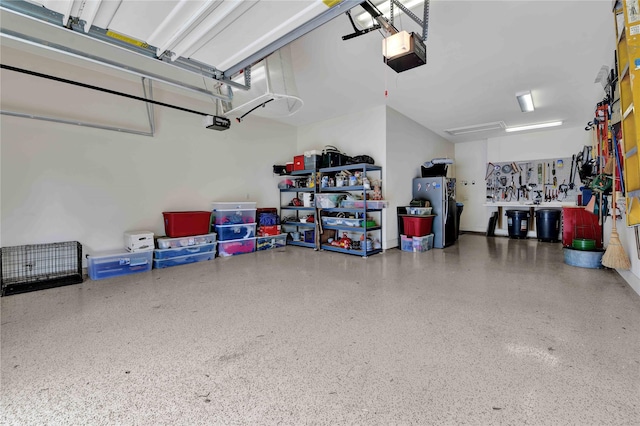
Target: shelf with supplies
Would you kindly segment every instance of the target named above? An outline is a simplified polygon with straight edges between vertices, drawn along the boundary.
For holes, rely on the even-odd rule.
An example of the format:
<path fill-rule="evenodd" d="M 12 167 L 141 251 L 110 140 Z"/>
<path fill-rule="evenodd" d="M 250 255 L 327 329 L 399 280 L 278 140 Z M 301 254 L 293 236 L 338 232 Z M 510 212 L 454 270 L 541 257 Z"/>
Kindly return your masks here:
<path fill-rule="evenodd" d="M 636 113 L 634 105 L 640 103 L 640 50 L 640 17 L 637 10 L 638 0 L 623 0 L 614 2 L 613 8 L 616 34 L 617 76 L 617 85 L 616 90 L 620 95 L 620 101 L 614 104 L 612 116 L 619 117 L 622 129 L 621 152 L 622 161 L 617 161 L 618 169 L 622 169 L 621 189 L 626 193 L 626 217 L 628 226 L 640 225 L 640 155 L 638 151 L 640 136 L 640 113 Z"/>
<path fill-rule="evenodd" d="M 316 238 L 316 209 L 313 203 L 317 185 L 315 183 L 316 175 L 314 170 L 299 170 L 294 171 L 279 184 L 280 194 L 280 208 L 281 224 L 283 231 L 288 234 L 287 245 L 291 245 L 317 249 Z"/>
<path fill-rule="evenodd" d="M 323 168 L 319 168 L 317 181 L 321 182 L 315 193 L 318 215 L 317 228 L 319 233 L 320 249 L 365 257 L 382 252 L 382 209 L 386 207 L 388 203 L 381 199 L 381 167 L 366 163 Z"/>

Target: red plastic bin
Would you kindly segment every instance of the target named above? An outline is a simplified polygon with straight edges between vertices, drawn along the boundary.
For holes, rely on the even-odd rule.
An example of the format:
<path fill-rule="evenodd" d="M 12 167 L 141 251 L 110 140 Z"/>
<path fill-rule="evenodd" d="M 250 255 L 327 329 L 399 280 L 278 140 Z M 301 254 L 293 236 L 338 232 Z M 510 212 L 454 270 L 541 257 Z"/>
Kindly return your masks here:
<path fill-rule="evenodd" d="M 293 170 L 295 171 L 302 170 L 306 169 L 304 167 L 304 155 L 297 155 L 299 156 L 294 156 L 294 161 Z"/>
<path fill-rule="evenodd" d="M 174 238 L 197 235 L 208 234 L 210 229 L 211 212 L 207 211 L 182 211 L 180 212 L 163 212 L 166 236 Z"/>
<path fill-rule="evenodd" d="M 433 221 L 433 215 L 430 216 L 418 217 L 403 216 L 403 220 L 404 230 L 404 234 L 408 237 L 422 237 L 431 234 Z"/>

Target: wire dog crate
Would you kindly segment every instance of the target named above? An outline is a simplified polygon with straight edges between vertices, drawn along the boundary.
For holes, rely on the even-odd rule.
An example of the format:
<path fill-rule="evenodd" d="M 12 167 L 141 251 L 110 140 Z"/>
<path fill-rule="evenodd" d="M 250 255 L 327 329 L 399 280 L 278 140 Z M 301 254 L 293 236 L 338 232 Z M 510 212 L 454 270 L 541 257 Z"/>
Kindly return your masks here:
<path fill-rule="evenodd" d="M 3 296 L 79 283 L 83 282 L 82 271 L 82 245 L 76 241 L 8 247 L 1 247 L 0 252 L 1 267 L 0 272 L 0 278 Z"/>

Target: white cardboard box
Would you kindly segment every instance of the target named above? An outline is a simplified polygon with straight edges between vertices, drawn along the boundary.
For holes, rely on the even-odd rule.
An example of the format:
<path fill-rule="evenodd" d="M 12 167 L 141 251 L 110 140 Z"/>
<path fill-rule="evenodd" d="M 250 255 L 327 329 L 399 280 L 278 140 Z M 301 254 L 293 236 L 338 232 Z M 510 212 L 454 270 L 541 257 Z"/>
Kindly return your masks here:
<path fill-rule="evenodd" d="M 124 233 L 124 242 L 125 246 L 128 251 L 133 252 L 145 251 L 154 250 L 154 236 L 153 232 L 147 231 L 128 231 Z"/>

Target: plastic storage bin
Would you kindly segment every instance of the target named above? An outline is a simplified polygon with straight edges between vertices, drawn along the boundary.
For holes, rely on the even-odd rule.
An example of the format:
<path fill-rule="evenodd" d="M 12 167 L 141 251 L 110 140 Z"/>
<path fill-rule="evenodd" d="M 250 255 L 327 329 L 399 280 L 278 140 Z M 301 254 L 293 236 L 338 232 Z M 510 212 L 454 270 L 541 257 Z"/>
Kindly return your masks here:
<path fill-rule="evenodd" d="M 338 205 L 340 199 L 345 197 L 345 194 L 323 193 L 316 193 L 315 196 L 315 203 L 316 207 L 321 208 L 336 208 Z"/>
<path fill-rule="evenodd" d="M 251 253 L 255 251 L 256 243 L 256 238 L 250 238 L 248 239 L 235 240 L 225 241 L 220 241 L 218 244 L 218 255 L 224 257 L 236 255 L 240 254 Z"/>
<path fill-rule="evenodd" d="M 401 250 L 404 251 L 413 252 L 413 238 L 406 235 L 401 235 Z"/>
<path fill-rule="evenodd" d="M 208 244 L 212 243 L 216 241 L 216 233 L 208 233 L 210 234 L 173 238 L 161 237 L 157 239 L 157 247 L 160 249 L 168 249 L 173 248 L 194 246 L 195 245 Z"/>
<path fill-rule="evenodd" d="M 231 202 L 213 202 L 212 207 L 214 219 L 214 225 L 242 224 L 243 223 L 252 223 L 256 222 L 256 202 L 229 201 Z"/>
<path fill-rule="evenodd" d="M 404 233 L 409 237 L 422 237 L 431 234 L 434 215 L 429 216 L 423 216 L 419 217 L 403 216 Z"/>
<path fill-rule="evenodd" d="M 168 237 L 180 237 L 207 234 L 209 232 L 211 213 L 207 211 L 182 211 L 180 212 L 163 212 L 165 227 L 165 232 Z"/>
<path fill-rule="evenodd" d="M 157 258 L 153 260 L 153 268 L 159 269 L 193 263 L 210 260 L 215 257 L 215 251 L 208 251 L 203 253 L 191 254 L 168 258 L 159 259 Z"/>
<path fill-rule="evenodd" d="M 407 206 L 406 209 L 406 213 L 412 215 L 431 215 L 432 211 L 432 207 L 419 207 Z"/>
<path fill-rule="evenodd" d="M 338 217 L 322 217 L 322 225 L 336 226 L 357 227 L 361 227 L 363 220 L 361 219 L 342 218 Z"/>
<path fill-rule="evenodd" d="M 430 234 L 422 237 L 412 237 L 413 243 L 413 252 L 424 252 L 433 249 L 434 234 Z"/>
<path fill-rule="evenodd" d="M 215 228 L 219 241 L 223 241 L 252 238 L 256 236 L 255 235 L 256 223 L 251 224 L 231 225 L 216 225 Z"/>
<path fill-rule="evenodd" d="M 124 238 L 125 248 L 129 251 L 134 252 L 139 251 L 154 250 L 154 236 L 153 232 L 147 231 L 128 231 L 124 233 Z"/>
<path fill-rule="evenodd" d="M 257 251 L 272 249 L 286 246 L 286 240 L 287 234 L 281 234 L 276 236 L 272 236 L 258 237 L 256 240 L 256 247 Z"/>
<path fill-rule="evenodd" d="M 365 208 L 365 200 L 343 200 L 341 204 L 342 208 Z M 366 200 L 366 207 L 369 209 L 382 209 L 387 207 L 388 205 L 387 201 L 383 200 Z"/>
<path fill-rule="evenodd" d="M 245 201 L 246 202 L 238 201 L 233 201 L 229 202 L 212 202 L 212 210 L 251 210 L 256 209 L 257 202 L 253 202 Z"/>
<path fill-rule="evenodd" d="M 128 252 L 121 250 L 102 252 L 87 256 L 88 276 L 93 280 L 97 280 L 143 272 L 150 271 L 152 266 L 153 251 Z"/>
<path fill-rule="evenodd" d="M 305 170 L 305 166 L 304 155 L 296 155 L 298 156 L 294 156 L 293 161 L 294 159 L 294 171 L 303 170 Z"/>
<path fill-rule="evenodd" d="M 187 247 L 182 247 L 166 249 L 158 249 L 154 250 L 154 259 L 169 259 L 177 257 L 182 257 L 195 254 L 210 252 L 215 252 L 216 243 L 209 243 L 211 244 L 194 245 Z"/>
<path fill-rule="evenodd" d="M 304 169 L 307 170 L 316 170 L 321 167 L 322 163 L 322 156 L 320 155 L 306 155 L 305 153 L 304 160 Z"/>

